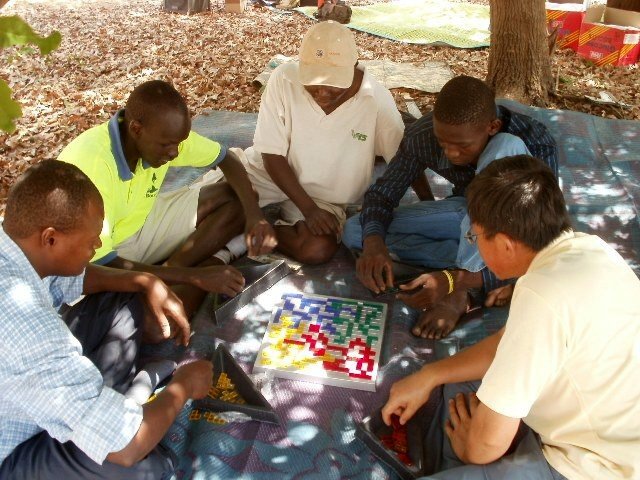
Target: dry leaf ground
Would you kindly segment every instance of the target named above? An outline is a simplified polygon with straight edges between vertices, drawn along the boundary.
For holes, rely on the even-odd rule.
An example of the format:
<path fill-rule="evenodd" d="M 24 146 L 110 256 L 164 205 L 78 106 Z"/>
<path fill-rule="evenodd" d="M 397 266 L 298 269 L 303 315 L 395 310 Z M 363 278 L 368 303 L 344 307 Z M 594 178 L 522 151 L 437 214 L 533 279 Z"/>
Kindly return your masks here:
<path fill-rule="evenodd" d="M 11 0 L 0 12 L 4 15 L 19 14 L 44 35 L 55 29 L 63 34 L 63 44 L 48 57 L 40 57 L 36 52 L 14 48 L 0 50 L 0 76 L 9 83 L 25 112 L 13 134 L 0 134 L 0 216 L 2 212 L 8 187 L 21 172 L 31 164 L 46 158 L 54 158 L 69 141 L 87 128 L 104 121 L 121 105 L 136 84 L 151 78 L 161 78 L 172 81 L 185 96 L 194 115 L 208 108 L 257 113 L 260 96 L 251 81 L 274 54 L 296 55 L 301 37 L 313 22 L 300 14 L 275 13 L 265 8 L 250 7 L 242 16 L 224 12 L 221 0 L 214 1 L 210 12 L 188 16 L 162 12 L 160 0 Z M 624 68 L 593 66 L 566 49 L 554 55 L 554 74 L 559 73 L 559 97 L 553 98 L 550 107 L 575 110 L 606 117 L 640 120 L 640 72 L 638 65 Z M 488 49 L 469 50 L 402 44 L 355 31 L 361 57 L 367 59 L 387 58 L 397 62 L 445 61 L 456 74 L 466 74 L 482 77 L 486 75 Z M 622 102 L 632 105 L 631 109 L 597 106 L 585 100 L 584 95 L 598 96 L 600 90 L 611 92 Z M 400 109 L 404 109 L 402 93 L 410 93 L 424 113 L 430 107 L 435 96 L 412 90 L 396 89 L 394 93 Z M 476 3 L 488 4 L 487 0 L 472 0 Z M 377 0 L 364 0 L 359 3 L 370 3 Z"/>

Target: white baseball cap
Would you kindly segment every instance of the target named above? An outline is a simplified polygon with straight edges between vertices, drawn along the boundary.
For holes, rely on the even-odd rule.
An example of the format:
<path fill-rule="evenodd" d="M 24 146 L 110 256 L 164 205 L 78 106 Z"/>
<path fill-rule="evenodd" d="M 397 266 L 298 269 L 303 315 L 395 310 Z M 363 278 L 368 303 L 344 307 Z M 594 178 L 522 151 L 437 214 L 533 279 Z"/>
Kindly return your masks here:
<path fill-rule="evenodd" d="M 315 24 L 310 28 L 303 38 L 299 54 L 299 80 L 304 85 L 320 85 L 347 88 L 351 86 L 354 74 L 354 67 L 358 60 L 358 54 L 353 34 L 348 28 L 339 23 L 330 20 Z"/>

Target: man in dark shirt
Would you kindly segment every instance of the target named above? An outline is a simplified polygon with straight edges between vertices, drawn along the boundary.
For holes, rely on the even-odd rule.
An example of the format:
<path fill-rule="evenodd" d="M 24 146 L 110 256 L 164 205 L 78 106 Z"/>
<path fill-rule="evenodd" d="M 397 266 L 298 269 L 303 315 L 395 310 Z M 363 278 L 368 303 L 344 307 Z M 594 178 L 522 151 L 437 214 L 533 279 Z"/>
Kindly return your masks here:
<path fill-rule="evenodd" d="M 383 175 L 366 192 L 361 215 L 350 219 L 345 226 L 343 241 L 349 248 L 363 250 L 357 262 L 358 277 L 364 285 L 377 293 L 393 286 L 392 254 L 402 261 L 431 268 L 453 269 L 424 274 L 400 288 L 406 291 L 397 296 L 407 304 L 423 311 L 411 332 L 424 338 L 440 338 L 448 334 L 469 307 L 468 289 L 479 288 L 489 294 L 485 303 L 489 306 L 509 298 L 510 292 L 500 289 L 509 283 L 499 281 L 484 265 L 475 246 L 465 240 L 468 228 L 468 219 L 464 197 L 465 189 L 479 170 L 495 159 L 523 153 L 537 157 L 549 166 L 557 177 L 558 172 L 556 143 L 544 125 L 527 116 L 515 113 L 502 106 L 496 107 L 494 94 L 485 83 L 472 77 L 460 76 L 448 81 L 438 96 L 433 112 L 424 116 L 406 130 L 398 152 Z M 427 167 L 453 184 L 453 196 L 436 202 L 423 172 Z M 400 200 L 411 184 L 422 201 L 397 208 Z M 416 293 L 407 293 L 420 287 Z"/>

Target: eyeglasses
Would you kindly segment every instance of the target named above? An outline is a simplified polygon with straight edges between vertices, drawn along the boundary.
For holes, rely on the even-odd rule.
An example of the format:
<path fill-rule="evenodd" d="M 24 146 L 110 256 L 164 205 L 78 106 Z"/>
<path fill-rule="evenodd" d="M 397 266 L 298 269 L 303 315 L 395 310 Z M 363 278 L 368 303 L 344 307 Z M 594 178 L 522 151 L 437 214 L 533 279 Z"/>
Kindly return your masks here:
<path fill-rule="evenodd" d="M 486 235 L 486 233 L 472 233 L 471 229 L 469 229 L 464 236 L 464 237 L 470 245 L 473 245 L 477 243 L 477 241 L 478 237 L 482 235 Z"/>

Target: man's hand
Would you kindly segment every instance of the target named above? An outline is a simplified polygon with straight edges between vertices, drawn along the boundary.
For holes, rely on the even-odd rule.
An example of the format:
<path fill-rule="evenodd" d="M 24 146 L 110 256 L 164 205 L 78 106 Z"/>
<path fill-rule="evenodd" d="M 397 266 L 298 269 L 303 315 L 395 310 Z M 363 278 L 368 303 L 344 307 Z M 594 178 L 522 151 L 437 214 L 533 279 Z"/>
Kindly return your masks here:
<path fill-rule="evenodd" d="M 208 393 L 212 385 L 213 377 L 213 366 L 211 362 L 206 360 L 198 360 L 179 367 L 173 376 L 171 383 L 176 383 L 182 385 L 186 392 L 189 398 L 196 399 L 204 398 Z"/>
<path fill-rule="evenodd" d="M 386 425 L 391 425 L 391 416 L 394 414 L 398 416 L 401 425 L 404 425 L 429 398 L 431 392 L 437 385 L 432 383 L 433 378 L 426 367 L 419 371 L 393 384 L 390 390 L 389 398 L 381 411 L 382 417 Z"/>
<path fill-rule="evenodd" d="M 211 266 L 192 269 L 194 276 L 192 283 L 195 286 L 205 291 L 209 292 L 220 293 L 232 297 L 241 292 L 244 287 L 245 281 L 240 271 L 229 265 L 217 266 Z"/>
<path fill-rule="evenodd" d="M 336 217 L 331 213 L 317 206 L 316 206 L 309 211 L 304 213 L 305 218 L 305 222 L 313 235 L 328 235 L 335 234 L 336 236 L 341 233 L 340 223 Z"/>
<path fill-rule="evenodd" d="M 447 278 L 443 272 L 434 272 L 421 275 L 415 279 L 407 283 L 399 286 L 401 290 L 407 292 L 417 289 L 420 289 L 413 293 L 399 293 L 396 297 L 407 305 L 419 310 L 424 310 L 430 308 L 436 303 L 441 300 L 446 296 L 449 289 L 449 283 Z"/>
<path fill-rule="evenodd" d="M 168 286 L 158 278 L 148 274 L 149 280 L 143 292 L 147 312 L 155 321 L 158 326 L 163 339 L 168 339 L 174 336 L 178 344 L 187 345 L 190 338 L 190 326 L 181 301 Z"/>
<path fill-rule="evenodd" d="M 248 220 L 245 231 L 245 238 L 249 257 L 265 254 L 271 252 L 277 245 L 277 241 L 275 232 L 271 225 L 263 218 L 255 222 L 249 223 Z"/>
<path fill-rule="evenodd" d="M 356 268 L 357 276 L 361 283 L 374 292 L 379 293 L 387 288 L 393 287 L 393 273 L 392 269 L 393 263 L 383 239 L 380 236 L 374 235 L 366 238 L 363 243 L 363 250 L 362 255 L 356 260 Z"/>
<path fill-rule="evenodd" d="M 474 393 L 468 394 L 469 406 L 467 407 L 465 395 L 459 392 L 455 398 L 449 400 L 449 409 L 450 417 L 445 426 L 445 430 L 454 451 L 460 460 L 468 464 L 466 453 L 466 445 L 472 419 L 475 414 L 479 404 L 479 400 Z"/>

